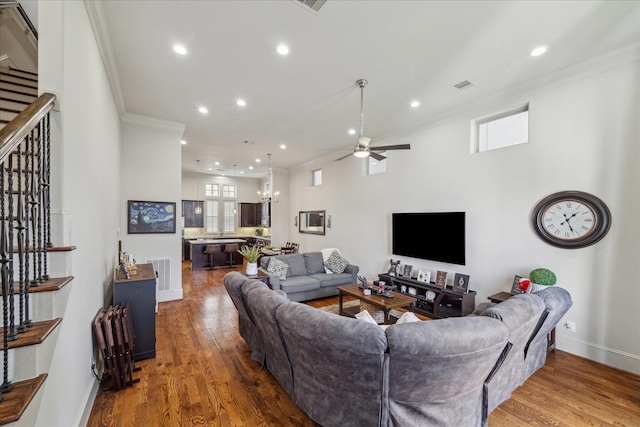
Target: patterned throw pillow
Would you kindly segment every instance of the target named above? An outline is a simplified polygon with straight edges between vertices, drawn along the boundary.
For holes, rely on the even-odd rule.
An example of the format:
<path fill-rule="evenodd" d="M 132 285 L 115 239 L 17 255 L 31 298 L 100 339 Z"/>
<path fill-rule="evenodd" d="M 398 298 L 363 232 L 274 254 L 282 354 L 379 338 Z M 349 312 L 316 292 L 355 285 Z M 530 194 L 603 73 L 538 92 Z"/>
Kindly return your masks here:
<path fill-rule="evenodd" d="M 350 263 L 344 258 L 335 250 L 330 256 L 328 260 L 323 264 L 334 273 L 339 274 L 343 272 Z"/>
<path fill-rule="evenodd" d="M 267 271 L 275 275 L 282 281 L 286 280 L 286 274 L 289 266 L 282 261 L 276 258 L 271 258 L 268 266 Z"/>

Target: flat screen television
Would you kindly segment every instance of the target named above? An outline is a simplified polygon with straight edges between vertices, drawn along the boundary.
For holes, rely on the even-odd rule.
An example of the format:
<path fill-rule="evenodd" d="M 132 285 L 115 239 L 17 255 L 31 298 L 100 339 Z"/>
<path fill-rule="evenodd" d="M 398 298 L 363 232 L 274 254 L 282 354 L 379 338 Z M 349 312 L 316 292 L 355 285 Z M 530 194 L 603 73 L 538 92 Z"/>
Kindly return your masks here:
<path fill-rule="evenodd" d="M 465 212 L 430 212 L 426 213 L 392 213 L 392 253 L 396 255 L 462 265 L 465 265 Z"/>

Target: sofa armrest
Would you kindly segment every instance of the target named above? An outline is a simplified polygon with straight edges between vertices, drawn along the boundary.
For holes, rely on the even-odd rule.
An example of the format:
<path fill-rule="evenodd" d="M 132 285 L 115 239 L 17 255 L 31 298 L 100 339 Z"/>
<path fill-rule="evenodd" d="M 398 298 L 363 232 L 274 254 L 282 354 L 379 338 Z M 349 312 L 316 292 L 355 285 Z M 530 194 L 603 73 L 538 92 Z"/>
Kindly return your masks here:
<path fill-rule="evenodd" d="M 358 266 L 349 264 L 344 271 L 344 273 L 347 273 L 352 275 L 353 277 L 353 283 L 357 283 L 357 276 L 359 271 L 359 267 Z"/>
<path fill-rule="evenodd" d="M 280 283 L 280 279 L 275 275 L 269 272 L 265 269 L 261 267 L 259 267 L 259 271 L 269 276 L 269 283 L 271 287 L 274 291 L 280 290 L 281 288 Z"/>

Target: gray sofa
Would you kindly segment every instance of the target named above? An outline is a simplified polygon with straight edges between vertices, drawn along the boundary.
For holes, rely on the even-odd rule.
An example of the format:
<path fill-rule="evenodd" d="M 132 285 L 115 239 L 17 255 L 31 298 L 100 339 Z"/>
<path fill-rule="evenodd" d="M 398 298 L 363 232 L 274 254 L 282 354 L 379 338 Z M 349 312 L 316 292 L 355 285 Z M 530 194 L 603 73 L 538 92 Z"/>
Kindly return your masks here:
<path fill-rule="evenodd" d="M 336 287 L 357 283 L 358 266 L 348 265 L 342 274 L 326 274 L 324 266 L 324 260 L 321 252 L 310 252 L 271 256 L 266 256 L 261 259 L 259 269 L 269 275 L 269 282 L 273 290 L 283 290 L 291 301 L 305 301 L 339 294 Z M 284 262 L 288 267 L 285 280 L 281 280 L 275 275 L 268 272 L 268 266 L 271 258 L 276 258 Z"/>
<path fill-rule="evenodd" d="M 543 363 L 546 358 L 547 347 L 536 342 L 546 343 L 546 331 L 552 328 L 572 304 L 567 292 L 556 286 L 533 295 L 518 295 L 498 305 L 486 305 L 471 316 L 393 325 L 384 329 L 362 321 L 325 312 L 300 303 L 288 301 L 281 292 L 274 292 L 260 282 L 232 271 L 223 278 L 228 289 L 240 289 L 246 306 L 237 313 L 254 323 L 254 335 L 246 342 L 260 357 L 256 359 L 267 368 L 300 408 L 314 420 L 324 426 L 486 426 L 489 413 Z"/>

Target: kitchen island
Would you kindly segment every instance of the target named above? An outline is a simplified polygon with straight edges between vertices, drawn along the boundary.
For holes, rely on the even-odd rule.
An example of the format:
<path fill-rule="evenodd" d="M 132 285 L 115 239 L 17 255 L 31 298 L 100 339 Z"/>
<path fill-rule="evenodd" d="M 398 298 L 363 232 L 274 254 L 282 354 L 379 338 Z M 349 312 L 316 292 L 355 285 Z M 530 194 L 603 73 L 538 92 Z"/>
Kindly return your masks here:
<path fill-rule="evenodd" d="M 229 254 L 224 252 L 225 245 L 228 244 L 237 243 L 239 248 L 246 244 L 246 240 L 237 238 L 223 238 L 219 239 L 196 239 L 188 241 L 190 247 L 191 269 L 198 269 L 216 267 L 223 267 L 229 265 Z M 209 245 L 216 245 L 220 246 L 220 253 L 214 254 L 213 257 L 213 265 L 210 264 L 209 259 L 209 255 L 204 253 L 205 248 Z M 237 251 L 232 254 L 234 265 L 241 265 L 243 262 L 243 257 Z"/>

